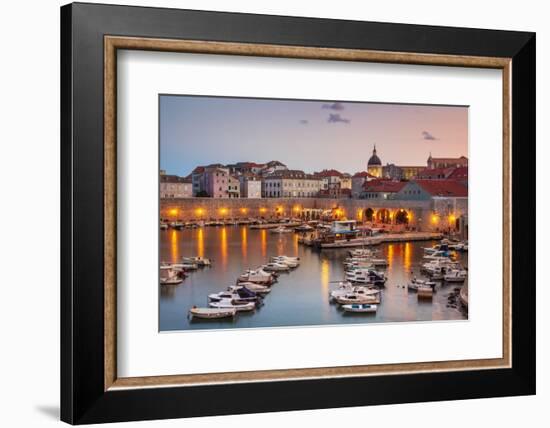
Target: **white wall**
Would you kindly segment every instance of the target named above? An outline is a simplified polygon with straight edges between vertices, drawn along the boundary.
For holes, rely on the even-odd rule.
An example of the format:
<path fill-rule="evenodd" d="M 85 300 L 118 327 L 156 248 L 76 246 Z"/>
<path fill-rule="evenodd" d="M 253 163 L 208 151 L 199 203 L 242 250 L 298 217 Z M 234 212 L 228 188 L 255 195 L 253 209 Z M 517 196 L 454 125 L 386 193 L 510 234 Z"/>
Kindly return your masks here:
<path fill-rule="evenodd" d="M 11 427 L 24 426 L 41 427 L 57 425 L 59 386 L 58 353 L 59 343 L 59 227 L 59 7 L 63 2 L 55 0 L 3 3 L 0 30 L 2 34 L 2 60 L 0 86 L 2 118 L 0 129 L 0 172 L 2 203 L 0 214 L 0 284 L 3 291 L 0 309 L 2 340 L 0 362 L 2 425 Z M 360 425 L 423 427 L 466 427 L 489 422 L 491 426 L 516 427 L 528 422 L 541 427 L 548 416 L 543 406 L 550 401 L 550 371 L 544 362 L 549 360 L 549 334 L 550 316 L 542 311 L 542 302 L 549 302 L 548 288 L 538 282 L 538 395 L 534 397 L 510 398 L 284 413 L 154 422 L 146 426 L 166 426 L 210 427 L 220 423 L 227 427 L 276 427 L 287 425 L 337 426 L 362 421 Z M 247 1 L 243 0 L 127 1 L 128 4 L 349 19 L 537 31 L 538 77 L 549 75 L 550 30 L 547 23 L 548 14 L 542 1 L 494 1 L 464 0 L 457 2 L 395 0 L 391 2 L 362 2 L 355 0 L 300 2 L 289 0 Z M 542 164 L 550 157 L 549 144 L 541 144 L 550 138 L 547 118 L 550 113 L 545 96 L 550 95 L 548 78 L 538 79 L 538 176 L 542 184 Z M 550 236 L 541 226 L 539 220 L 538 265 L 550 254 L 541 243 Z M 549 207 L 543 196 L 549 197 L 548 190 L 538 187 L 538 213 Z M 31 283 L 19 278 L 24 271 L 40 279 Z M 31 201 L 19 189 L 32 188 L 35 198 Z M 19 186 L 11 186 L 16 176 Z"/>

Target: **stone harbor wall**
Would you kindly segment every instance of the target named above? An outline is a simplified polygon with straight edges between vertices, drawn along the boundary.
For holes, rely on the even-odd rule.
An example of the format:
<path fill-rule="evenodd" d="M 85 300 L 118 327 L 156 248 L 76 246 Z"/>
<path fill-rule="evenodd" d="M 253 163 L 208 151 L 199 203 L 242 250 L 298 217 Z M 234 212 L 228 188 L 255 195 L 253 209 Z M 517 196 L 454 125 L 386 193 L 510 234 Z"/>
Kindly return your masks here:
<path fill-rule="evenodd" d="M 401 223 L 406 217 L 406 224 L 419 230 L 432 231 L 445 231 L 449 229 L 458 229 L 467 217 L 467 198 L 459 201 L 446 202 L 430 200 L 420 201 L 351 199 L 309 198 L 264 198 L 258 199 L 236 198 L 181 198 L 177 199 L 160 199 L 160 218 L 165 221 L 186 221 L 254 218 L 273 219 L 293 217 L 300 217 L 306 219 L 318 218 L 322 213 L 331 215 L 332 219 L 353 219 L 363 222 L 371 219 L 377 222 L 391 224 Z"/>

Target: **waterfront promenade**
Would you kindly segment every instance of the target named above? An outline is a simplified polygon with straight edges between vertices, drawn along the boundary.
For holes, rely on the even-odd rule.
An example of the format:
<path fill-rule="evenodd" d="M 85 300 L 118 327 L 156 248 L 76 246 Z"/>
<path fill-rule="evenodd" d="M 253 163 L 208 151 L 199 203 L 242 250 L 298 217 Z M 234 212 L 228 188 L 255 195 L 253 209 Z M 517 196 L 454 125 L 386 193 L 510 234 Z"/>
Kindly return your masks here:
<path fill-rule="evenodd" d="M 398 212 L 406 214 L 408 226 L 423 231 L 439 231 L 453 226 L 451 219 L 443 218 L 433 221 L 434 217 L 435 202 L 428 200 L 383 200 L 340 198 L 260 198 L 256 199 L 240 198 L 195 198 L 173 198 L 160 200 L 160 219 L 167 221 L 194 221 L 198 220 L 260 218 L 269 219 L 299 217 L 308 220 L 318 218 L 321 212 L 332 212 L 335 218 L 345 218 L 363 221 L 370 215 L 377 217 L 378 213 L 384 213 L 386 224 L 395 224 Z"/>

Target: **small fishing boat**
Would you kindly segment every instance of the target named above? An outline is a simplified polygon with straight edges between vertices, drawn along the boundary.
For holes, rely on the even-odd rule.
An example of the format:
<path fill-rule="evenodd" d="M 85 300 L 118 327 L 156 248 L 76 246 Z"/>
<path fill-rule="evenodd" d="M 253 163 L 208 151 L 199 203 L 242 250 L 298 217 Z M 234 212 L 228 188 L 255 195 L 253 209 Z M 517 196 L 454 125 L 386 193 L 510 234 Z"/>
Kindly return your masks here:
<path fill-rule="evenodd" d="M 452 255 L 449 251 L 437 250 L 430 254 L 423 255 L 425 259 L 434 260 L 443 259 L 447 258 L 448 259 L 452 259 Z"/>
<path fill-rule="evenodd" d="M 331 300 L 336 300 L 337 297 L 343 297 L 347 295 L 353 293 L 358 295 L 373 296 L 377 297 L 380 295 L 380 291 L 381 290 L 362 286 L 356 286 L 349 282 L 340 283 L 339 287 L 329 292 L 329 296 Z"/>
<path fill-rule="evenodd" d="M 380 286 L 384 285 L 386 281 L 386 276 L 382 273 L 372 269 L 368 268 L 364 269 L 355 269 L 350 271 L 346 271 L 345 278 L 349 281 L 354 283 L 369 284 Z"/>
<path fill-rule="evenodd" d="M 445 282 L 450 282 L 457 283 L 464 282 L 467 277 L 467 271 L 465 270 L 460 270 L 457 269 L 449 271 L 447 274 L 445 274 L 443 278 Z"/>
<path fill-rule="evenodd" d="M 269 287 L 254 283 L 248 282 L 244 282 L 237 285 L 229 286 L 227 291 L 234 293 L 240 291 L 238 290 L 246 289 L 259 295 L 263 295 L 268 294 L 271 290 L 271 288 Z"/>
<path fill-rule="evenodd" d="M 166 278 L 160 278 L 160 284 L 163 285 L 177 285 L 183 282 L 183 279 L 179 277 L 175 276 L 174 277 Z"/>
<path fill-rule="evenodd" d="M 334 298 L 338 303 L 342 305 L 347 304 L 371 304 L 380 302 L 377 296 L 360 294 L 358 293 L 349 293 L 342 296 L 338 296 Z"/>
<path fill-rule="evenodd" d="M 202 308 L 194 306 L 189 310 L 188 314 L 191 319 L 195 318 L 204 319 L 218 319 L 222 318 L 235 317 L 238 309 L 232 308 Z"/>
<path fill-rule="evenodd" d="M 377 305 L 373 304 L 347 304 L 340 306 L 342 307 L 344 311 L 354 313 L 376 313 L 377 309 Z"/>
<path fill-rule="evenodd" d="M 260 268 L 255 270 L 249 270 L 245 272 L 237 278 L 237 283 L 246 282 L 255 283 L 265 285 L 270 285 L 276 282 L 276 278 L 273 273 L 267 272 Z"/>
<path fill-rule="evenodd" d="M 271 257 L 271 262 L 273 262 L 287 265 L 291 268 L 295 268 L 299 266 L 299 259 L 295 258 L 292 258 L 284 256 L 273 256 L 275 257 Z"/>
<path fill-rule="evenodd" d="M 219 301 L 225 299 L 227 299 L 242 302 L 253 302 L 261 304 L 263 299 L 256 293 L 244 287 L 240 287 L 232 291 L 221 291 L 223 292 L 209 294 L 208 297 L 209 301 Z"/>
<path fill-rule="evenodd" d="M 407 288 L 413 290 L 418 290 L 418 288 L 424 287 L 428 287 L 432 289 L 435 288 L 436 284 L 435 282 L 426 280 L 422 280 L 415 278 L 414 278 L 407 284 Z"/>
<path fill-rule="evenodd" d="M 160 230 L 167 230 L 169 226 L 167 223 L 161 222 L 160 225 Z"/>
<path fill-rule="evenodd" d="M 280 226 L 276 228 L 270 230 L 270 233 L 280 233 L 278 234 L 287 233 L 293 233 L 293 230 L 285 227 L 284 226 Z"/>
<path fill-rule="evenodd" d="M 363 248 L 359 249 L 350 250 L 349 254 L 352 258 L 355 257 L 370 257 L 374 255 L 375 251 L 366 248 Z"/>
<path fill-rule="evenodd" d="M 271 262 L 262 266 L 262 269 L 266 271 L 287 271 L 291 268 L 286 264 L 275 262 Z"/>
<path fill-rule="evenodd" d="M 209 302 L 209 306 L 213 308 L 220 309 L 234 308 L 238 311 L 253 311 L 256 307 L 256 303 L 252 302 L 240 302 L 230 299 L 224 299 L 217 302 Z"/>
<path fill-rule="evenodd" d="M 175 221 L 170 223 L 170 227 L 176 230 L 182 230 L 184 227 L 184 223 L 177 221 Z"/>
<path fill-rule="evenodd" d="M 191 264 L 195 264 L 199 267 L 211 266 L 211 261 L 210 259 L 199 256 L 195 256 L 193 257 L 182 257 L 182 262 L 184 263 Z"/>
<path fill-rule="evenodd" d="M 160 272 L 159 279 L 161 285 L 175 285 L 179 284 L 183 282 L 184 275 L 180 275 L 178 271 L 174 269 L 170 266 L 160 266 Z"/>
<path fill-rule="evenodd" d="M 423 249 L 426 254 L 431 255 L 439 251 L 441 251 L 448 252 L 451 247 L 451 246 L 446 243 L 440 243 L 442 244 L 437 244 L 432 247 L 424 247 Z"/>
<path fill-rule="evenodd" d="M 310 232 L 314 230 L 315 230 L 315 228 L 307 224 L 306 224 L 295 227 L 294 230 L 297 232 Z"/>
<path fill-rule="evenodd" d="M 468 244 L 465 240 L 464 242 L 459 242 L 455 244 L 449 245 L 449 248 L 460 252 L 467 252 L 468 250 Z"/>

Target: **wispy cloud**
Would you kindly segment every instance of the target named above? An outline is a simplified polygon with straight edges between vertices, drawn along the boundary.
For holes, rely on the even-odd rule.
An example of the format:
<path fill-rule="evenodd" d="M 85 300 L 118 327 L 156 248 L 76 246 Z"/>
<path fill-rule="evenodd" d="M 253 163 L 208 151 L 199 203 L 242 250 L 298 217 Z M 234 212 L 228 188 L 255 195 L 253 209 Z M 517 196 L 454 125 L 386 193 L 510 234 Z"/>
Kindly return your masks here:
<path fill-rule="evenodd" d="M 438 140 L 438 138 L 437 138 L 429 132 L 427 131 L 422 131 L 422 139 L 427 140 L 433 141 L 434 140 Z"/>
<path fill-rule="evenodd" d="M 298 122 L 303 125 L 307 125 L 309 122 L 309 121 L 305 119 L 302 119 Z"/>
<path fill-rule="evenodd" d="M 323 104 L 322 107 L 324 109 L 329 109 L 333 110 L 340 111 L 345 109 L 344 104 L 339 102 L 333 102 L 335 103 L 327 104 Z"/>
<path fill-rule="evenodd" d="M 343 118 L 340 114 L 336 113 L 331 113 L 328 118 L 327 121 L 329 123 L 344 123 L 349 124 L 350 122 L 350 120 L 346 118 Z"/>

